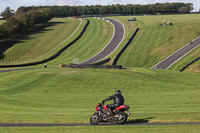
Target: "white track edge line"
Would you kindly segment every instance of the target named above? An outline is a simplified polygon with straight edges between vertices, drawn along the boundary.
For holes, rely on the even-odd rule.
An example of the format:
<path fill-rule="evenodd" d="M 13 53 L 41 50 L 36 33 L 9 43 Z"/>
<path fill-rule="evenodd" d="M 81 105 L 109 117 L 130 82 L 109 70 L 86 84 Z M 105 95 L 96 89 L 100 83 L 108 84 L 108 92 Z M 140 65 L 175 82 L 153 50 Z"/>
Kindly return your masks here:
<path fill-rule="evenodd" d="M 123 37 L 120 42 L 119 42 L 117 46 L 110 54 L 105 57 L 103 57 L 105 58 L 112 54 L 119 46 L 124 39 L 125 35 L 125 27 L 124 26 L 120 21 L 116 20 L 117 21 L 122 24 L 124 31 Z M 114 18 L 113 20 L 115 20 Z M 103 58 L 102 58 L 102 59 L 103 59 Z"/>
<path fill-rule="evenodd" d="M 194 50 L 198 47 L 200 46 L 200 44 L 198 44 L 198 45 L 189 51 L 179 58 L 169 66 L 164 70 L 167 70 L 168 69 L 177 62 L 185 56 Z"/>
<path fill-rule="evenodd" d="M 171 54 L 167 57 L 162 60 L 155 65 L 150 68 L 153 68 L 164 61 L 170 57 L 174 54 L 178 52 L 180 50 L 184 48 L 189 45 L 191 44 L 189 43 L 184 46 L 180 48 L 173 53 Z M 198 40 L 196 39 L 200 38 L 200 35 L 199 37 L 196 38 L 192 41 Z"/>
<path fill-rule="evenodd" d="M 113 35 L 111 39 L 103 49 L 98 53 L 92 57 L 87 60 L 80 63 L 81 64 L 88 61 L 89 60 L 93 58 L 103 51 L 109 44 L 113 39 L 115 34 L 115 28 L 114 24 L 109 21 L 112 25 L 114 27 L 113 34 Z M 125 35 L 125 29 L 123 24 L 119 21 L 115 19 L 111 19 L 117 21 L 122 24 L 124 30 L 124 34 L 122 39 L 118 45 L 110 54 L 105 57 L 103 57 L 105 58 L 111 54 L 118 48 L 120 44 L 123 40 Z M 102 60 L 103 59 L 102 57 L 102 59 L 99 59 Z M 97 61 L 96 62 L 100 61 L 99 60 Z M 109 19 L 110 19 L 110 18 L 109 17 Z"/>
<path fill-rule="evenodd" d="M 78 64 L 81 64 L 88 61 L 89 60 L 93 58 L 103 51 L 108 44 L 113 40 L 115 33 L 115 29 L 114 25 L 110 22 L 112 25 L 114 29 L 113 30 L 113 35 L 111 39 L 101 51 L 95 55 L 84 61 Z"/>

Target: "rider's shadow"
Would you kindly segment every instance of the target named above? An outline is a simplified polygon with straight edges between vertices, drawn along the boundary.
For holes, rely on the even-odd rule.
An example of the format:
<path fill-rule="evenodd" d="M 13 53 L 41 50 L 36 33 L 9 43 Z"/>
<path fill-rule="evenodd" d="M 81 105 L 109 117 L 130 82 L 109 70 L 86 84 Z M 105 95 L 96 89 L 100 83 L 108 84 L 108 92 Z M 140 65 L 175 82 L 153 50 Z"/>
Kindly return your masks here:
<path fill-rule="evenodd" d="M 147 117 L 149 118 L 137 119 L 133 120 L 129 120 L 126 122 L 127 124 L 136 123 L 148 123 L 150 119 L 156 118 L 154 117 Z"/>

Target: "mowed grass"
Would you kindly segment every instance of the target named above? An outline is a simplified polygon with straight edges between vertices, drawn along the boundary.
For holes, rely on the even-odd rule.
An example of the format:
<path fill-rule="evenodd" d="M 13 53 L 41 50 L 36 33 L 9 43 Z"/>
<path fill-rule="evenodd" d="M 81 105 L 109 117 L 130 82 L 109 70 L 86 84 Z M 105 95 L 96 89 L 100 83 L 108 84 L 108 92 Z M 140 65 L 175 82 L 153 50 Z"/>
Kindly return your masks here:
<path fill-rule="evenodd" d="M 130 70 L 79 69 L 50 68 L 44 69 L 11 72 L 7 73 L 0 73 L 0 123 L 89 123 L 89 118 L 95 111 L 95 105 L 105 98 L 113 94 L 117 89 L 121 89 L 125 99 L 125 104 L 129 105 L 132 108 L 130 110 L 132 114 L 129 118 L 133 123 L 137 121 L 162 122 L 199 122 L 200 114 L 199 98 L 200 88 L 199 90 L 200 83 L 200 74 L 173 72 L 175 71 L 168 71 L 144 69 L 139 68 Z"/>
<path fill-rule="evenodd" d="M 71 46 L 66 50 L 57 58 L 47 63 L 49 65 L 53 65 L 53 66 L 61 64 L 68 64 L 73 63 L 73 58 L 79 59 L 78 60 L 79 64 L 80 63 L 94 56 L 102 50 L 108 43 L 111 39 L 113 34 L 113 28 L 112 24 L 108 23 L 107 21 L 91 18 L 89 18 L 90 24 L 87 29 L 83 35 L 75 44 Z"/>
<path fill-rule="evenodd" d="M 27 35 L 27 38 L 20 40 L 20 42 L 15 44 L 10 48 L 3 53 L 5 57 L 0 61 L 3 62 L 14 61 L 19 60 L 30 59 L 38 57 L 45 55 L 43 58 L 47 58 L 66 45 L 76 37 L 82 30 L 86 22 L 84 19 L 83 23 L 79 29 L 74 36 L 66 40 L 76 29 L 79 25 L 80 24 L 80 20 L 79 19 L 73 20 L 75 19 L 69 19 L 65 18 L 63 19 L 56 19 L 55 22 L 50 22 L 50 25 L 45 28 L 41 28 L 39 32 L 33 33 L 31 35 Z M 55 47 L 56 47 L 56 49 L 50 53 L 46 54 L 54 48 Z M 29 60 L 32 61 L 38 61 L 36 60 Z M 41 59 L 41 58 L 38 58 L 38 60 Z"/>
<path fill-rule="evenodd" d="M 59 64 L 69 64 L 73 62 L 73 58 L 78 58 L 80 62 L 84 61 L 90 58 L 95 55 L 103 49 L 111 39 L 113 34 L 113 28 L 112 24 L 102 20 L 91 18 L 89 19 L 90 23 L 88 27 L 83 35 L 79 40 L 66 50 L 57 58 L 47 63 L 48 65 L 59 66 Z M 64 22 L 53 27 L 56 28 L 52 30 L 52 27 L 48 27 L 51 29 L 46 29 L 45 33 L 40 33 L 36 34 L 32 34 L 34 41 L 30 39 L 25 42 L 18 44 L 15 45 L 4 53 L 5 54 L 5 58 L 0 61 L 9 61 L 21 59 L 28 58 L 36 57 L 45 53 L 48 53 L 49 50 L 57 44 L 55 41 L 59 41 L 59 43 L 62 43 L 73 31 L 79 25 L 80 21 L 80 20 L 57 19 L 59 20 L 56 21 L 61 22 L 65 21 Z M 79 34 L 86 22 L 86 20 L 84 20 L 82 25 L 78 32 L 62 45 L 63 46 L 65 45 L 74 39 Z M 32 49 L 32 44 L 37 45 L 35 44 L 40 40 L 42 47 L 38 46 L 39 44 Z M 73 30 L 69 31 L 66 32 L 69 34 L 65 34 L 67 28 L 73 28 Z M 51 48 L 49 42 L 53 41 L 52 44 L 51 42 L 52 46 Z M 58 47 L 57 50 L 58 50 L 62 47 Z M 58 37 L 61 35 L 63 38 Z M 43 38 L 47 36 L 47 39 Z M 57 51 L 55 50 L 54 54 Z"/>
<path fill-rule="evenodd" d="M 58 133 L 62 132 L 79 133 L 85 133 L 102 132 L 110 133 L 115 132 L 128 132 L 147 133 L 170 133 L 184 132 L 187 133 L 187 132 L 194 133 L 198 133 L 199 131 L 199 125 L 172 125 L 148 126 L 138 126 L 134 125 L 128 126 L 116 125 L 114 126 L 76 126 L 66 127 L 62 126 L 58 127 L 4 127 L 0 128 L 2 132 L 6 133 L 9 132 L 31 132 L 38 133 L 49 132 Z"/>
<path fill-rule="evenodd" d="M 174 52 L 181 47 L 185 45 L 197 37 L 200 36 L 200 31 L 198 27 L 200 26 L 200 22 L 199 24 L 200 19 L 199 14 L 195 14 L 193 15 L 169 15 L 147 16 L 137 16 L 137 21 L 132 23 L 135 23 L 140 29 L 138 33 L 132 42 L 126 50 L 119 59 L 118 64 L 121 64 L 128 67 L 142 67 L 149 68 L 151 67 L 169 55 Z M 193 54 L 190 56 L 183 57 L 184 63 L 190 61 L 191 57 L 196 58 L 199 56 L 200 49 L 199 49 Z M 158 25 L 164 21 L 168 22 L 168 20 L 174 24 L 173 26 L 160 26 Z M 178 62 L 178 67 L 177 67 L 172 70 L 179 70 L 183 63 L 182 62 Z M 126 17 L 128 21 L 130 17 Z"/>

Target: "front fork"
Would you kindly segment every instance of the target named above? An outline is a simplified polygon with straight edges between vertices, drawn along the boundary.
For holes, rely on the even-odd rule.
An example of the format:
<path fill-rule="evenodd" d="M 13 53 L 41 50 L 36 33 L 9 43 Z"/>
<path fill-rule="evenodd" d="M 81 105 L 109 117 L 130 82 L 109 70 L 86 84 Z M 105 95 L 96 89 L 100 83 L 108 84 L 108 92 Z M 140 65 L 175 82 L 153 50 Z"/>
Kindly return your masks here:
<path fill-rule="evenodd" d="M 132 115 L 131 114 L 128 108 L 127 111 L 128 112 L 127 115 L 128 116 Z"/>
<path fill-rule="evenodd" d="M 101 115 L 101 111 L 98 111 L 99 115 L 100 118 Z"/>

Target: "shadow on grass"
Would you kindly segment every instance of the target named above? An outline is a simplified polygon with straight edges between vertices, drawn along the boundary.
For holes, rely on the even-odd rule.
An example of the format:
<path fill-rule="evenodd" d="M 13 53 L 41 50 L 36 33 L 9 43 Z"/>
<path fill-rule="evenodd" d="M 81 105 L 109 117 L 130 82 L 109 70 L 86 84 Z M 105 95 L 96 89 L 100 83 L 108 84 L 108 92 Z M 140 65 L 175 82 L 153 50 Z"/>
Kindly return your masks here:
<path fill-rule="evenodd" d="M 150 117 L 141 119 L 130 120 L 125 123 L 129 124 L 140 123 L 148 123 L 150 119 L 156 118 L 154 117 Z"/>
<path fill-rule="evenodd" d="M 69 23 L 67 22 L 50 22 L 50 23 L 43 25 L 39 25 L 34 27 L 34 28 L 31 32 L 27 32 L 22 34 L 15 35 L 13 36 L 16 36 L 11 39 L 6 40 L 2 41 L 0 39 L 0 60 L 5 58 L 4 52 L 15 45 L 15 44 L 20 43 L 26 42 L 26 41 L 34 38 L 29 37 L 34 34 L 45 33 L 47 31 L 54 30 L 52 29 L 46 29 L 46 28 L 60 24 L 65 23 Z"/>

